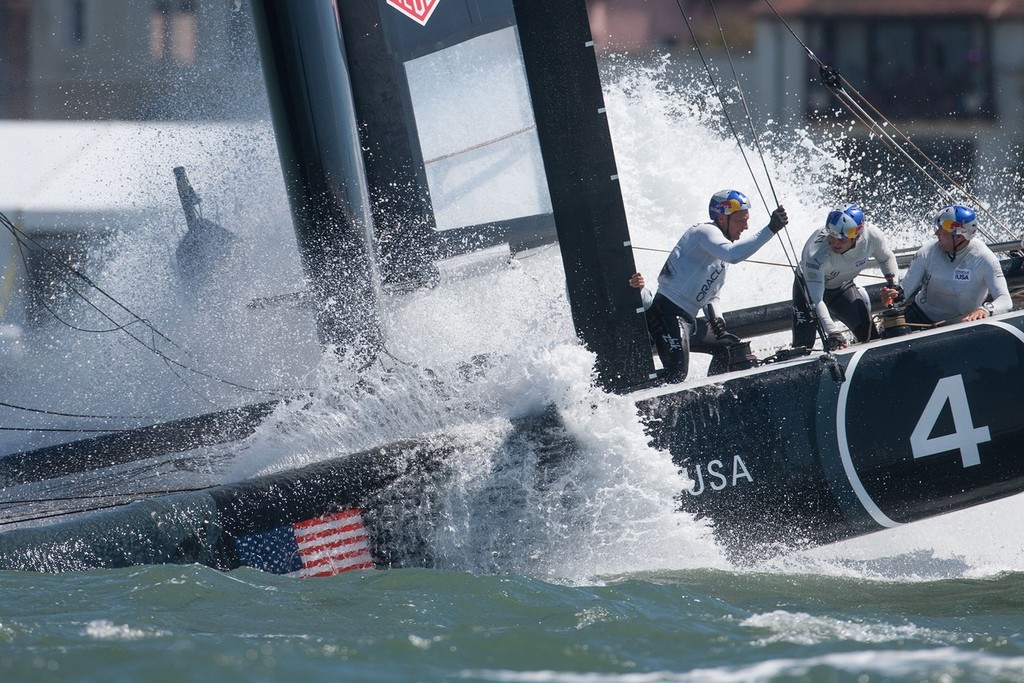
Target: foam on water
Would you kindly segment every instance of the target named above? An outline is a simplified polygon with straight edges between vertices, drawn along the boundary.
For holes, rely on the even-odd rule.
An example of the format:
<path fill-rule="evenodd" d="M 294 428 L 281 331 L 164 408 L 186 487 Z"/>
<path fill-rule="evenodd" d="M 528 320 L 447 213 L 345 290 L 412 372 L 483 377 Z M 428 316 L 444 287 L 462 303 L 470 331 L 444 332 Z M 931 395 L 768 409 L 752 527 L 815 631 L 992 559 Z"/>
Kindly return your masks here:
<path fill-rule="evenodd" d="M 752 664 L 714 667 L 700 667 L 687 672 L 657 671 L 629 674 L 578 673 L 552 670 L 527 672 L 507 670 L 472 670 L 464 672 L 467 678 L 508 683 L 548 682 L 553 683 L 740 683 L 754 683 L 784 680 L 817 680 L 819 675 L 825 680 L 834 680 L 841 675 L 851 680 L 869 681 L 877 677 L 881 680 L 950 681 L 959 680 L 1018 680 L 1024 661 L 1023 657 L 1005 657 L 983 652 L 965 651 L 951 647 L 930 649 L 908 650 L 870 650 L 824 654 L 819 656 L 767 658 Z"/>
<path fill-rule="evenodd" d="M 409 331 L 405 336 L 392 335 L 384 370 L 353 375 L 342 358 L 325 357 L 316 374 L 316 388 L 307 403 L 284 406 L 249 442 L 231 472 L 232 479 L 282 469 L 402 439 L 440 434 L 455 446 L 451 461 L 452 478 L 439 497 L 440 519 L 428 521 L 435 564 L 448 569 L 538 575 L 572 581 L 587 576 L 683 566 L 725 566 L 705 526 L 675 511 L 675 498 L 688 484 L 665 453 L 649 448 L 632 401 L 595 388 L 592 356 L 574 340 L 557 251 L 548 250 L 507 269 L 455 285 L 454 291 L 420 293 L 390 313 L 389 328 Z M 561 423 L 554 433 L 517 432 L 517 421 L 553 410 Z M 552 448 L 572 450 L 565 463 L 545 464 Z"/>

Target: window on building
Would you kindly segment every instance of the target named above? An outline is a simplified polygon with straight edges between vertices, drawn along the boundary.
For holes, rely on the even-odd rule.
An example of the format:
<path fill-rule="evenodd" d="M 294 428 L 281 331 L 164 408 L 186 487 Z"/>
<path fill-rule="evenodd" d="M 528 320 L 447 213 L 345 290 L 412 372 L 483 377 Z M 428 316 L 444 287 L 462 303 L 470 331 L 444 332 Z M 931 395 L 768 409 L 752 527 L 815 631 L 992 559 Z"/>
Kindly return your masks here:
<path fill-rule="evenodd" d="M 24 118 L 28 116 L 30 99 L 29 95 L 30 45 L 30 9 L 27 3 L 18 4 L 4 3 L 0 0 L 0 118 Z"/>
<path fill-rule="evenodd" d="M 984 118 L 993 116 L 988 30 L 983 20 L 917 20 L 827 19 L 816 23 L 811 32 L 815 52 L 825 63 L 838 68 L 843 77 L 887 117 L 898 119 Z M 818 115 L 838 108 L 838 102 L 821 86 L 809 99 L 809 115 Z M 816 68 L 811 77 L 817 78 Z"/>
<path fill-rule="evenodd" d="M 196 8 L 194 0 L 156 0 L 153 4 L 150 22 L 150 53 L 153 60 L 159 63 L 174 63 L 189 65 L 196 63 L 198 29 Z"/>

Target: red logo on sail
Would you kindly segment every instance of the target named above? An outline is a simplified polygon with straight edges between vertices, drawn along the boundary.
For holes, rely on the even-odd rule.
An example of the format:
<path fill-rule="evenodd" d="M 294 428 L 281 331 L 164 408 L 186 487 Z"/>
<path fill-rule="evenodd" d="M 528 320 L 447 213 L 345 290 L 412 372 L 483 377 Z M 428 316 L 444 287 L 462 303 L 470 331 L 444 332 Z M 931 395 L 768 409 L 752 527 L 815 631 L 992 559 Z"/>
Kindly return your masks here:
<path fill-rule="evenodd" d="M 387 0 L 387 4 L 397 9 L 410 18 L 425 26 L 430 17 L 440 0 Z"/>

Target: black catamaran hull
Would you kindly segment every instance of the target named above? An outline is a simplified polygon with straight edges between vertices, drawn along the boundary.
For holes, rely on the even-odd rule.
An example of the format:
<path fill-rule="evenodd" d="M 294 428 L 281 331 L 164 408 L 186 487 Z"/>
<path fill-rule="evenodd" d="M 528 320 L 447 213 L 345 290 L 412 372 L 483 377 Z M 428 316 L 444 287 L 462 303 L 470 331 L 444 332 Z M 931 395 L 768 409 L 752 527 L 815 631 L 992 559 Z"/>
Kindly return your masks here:
<path fill-rule="evenodd" d="M 837 355 L 846 379 L 840 383 L 823 359 L 685 391 L 667 392 L 639 402 L 655 446 L 666 448 L 694 482 L 694 488 L 681 496 L 681 508 L 714 521 L 719 539 L 739 556 L 773 546 L 818 545 L 889 528 L 1024 491 L 1024 466 L 1020 445 L 1024 430 L 1019 407 L 1024 394 L 1024 316 L 1016 314 L 1006 318 L 863 345 Z"/>
<path fill-rule="evenodd" d="M 1024 463 L 1019 447 L 1024 431 L 1019 409 L 1024 385 L 1024 312 L 982 322 L 858 346 L 838 355 L 846 380 L 839 383 L 823 358 L 807 359 L 721 376 L 720 381 L 644 392 L 635 397 L 653 446 L 667 451 L 693 484 L 679 495 L 681 509 L 712 522 L 719 541 L 739 559 L 785 548 L 826 544 L 1009 496 L 1024 490 Z M 434 515 L 443 514 L 443 493 L 449 481 L 453 442 L 440 434 L 205 491 L 165 496 L 47 526 L 12 530 L 0 535 L 0 568 L 53 571 L 152 563 L 200 563 L 224 570 L 246 565 L 279 573 L 296 573 L 294 529 L 312 521 L 358 512 L 360 532 L 374 566 L 431 566 L 430 536 Z M 563 441 L 566 435 L 556 416 L 548 414 L 519 421 L 517 432 Z M 563 446 L 561 457 L 574 457 L 572 446 Z M 352 568 L 343 557 L 336 569 Z"/>

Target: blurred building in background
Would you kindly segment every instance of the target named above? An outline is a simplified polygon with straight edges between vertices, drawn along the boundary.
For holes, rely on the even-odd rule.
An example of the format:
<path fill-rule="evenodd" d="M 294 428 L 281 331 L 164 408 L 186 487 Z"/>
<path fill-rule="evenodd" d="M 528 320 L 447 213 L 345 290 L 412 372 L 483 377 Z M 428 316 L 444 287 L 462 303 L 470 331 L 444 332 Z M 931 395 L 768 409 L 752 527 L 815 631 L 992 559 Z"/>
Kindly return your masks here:
<path fill-rule="evenodd" d="M 101 119 L 189 119 L 246 117 L 253 86 L 263 88 L 247 0 L 0 0 L 0 118 L 78 120 Z M 199 88 L 206 94 L 198 105 L 195 98 L 181 98 L 180 94 Z"/>
<path fill-rule="evenodd" d="M 732 81 L 721 47 L 725 35 L 756 118 L 803 126 L 830 125 L 846 116 L 823 85 L 800 40 L 827 64 L 833 66 L 879 110 L 959 174 L 972 175 L 980 159 L 1005 158 L 1016 173 L 1024 167 L 1019 150 L 1024 144 L 1024 0 L 771 0 L 654 0 L 588 0 L 596 45 L 602 53 L 626 53 L 649 58 L 666 54 L 687 78 L 704 78 L 690 30 L 727 87 Z M 266 105 L 253 99 L 263 88 L 248 0 L 0 0 L 0 119 L 113 120 L 243 120 L 265 115 Z M 202 91 L 203 97 L 182 97 L 190 91 Z M 438 0 L 442 2 L 482 2 L 488 0 Z M 853 127 L 852 135 L 867 135 Z"/>
<path fill-rule="evenodd" d="M 838 69 L 842 76 L 884 115 L 952 172 L 982 185 L 1004 170 L 1018 178 L 1024 168 L 1020 150 L 1024 143 L 1024 3 L 1019 0 L 859 0 L 850 3 L 837 0 L 773 0 L 772 5 L 821 61 Z M 764 3 L 755 3 L 757 70 L 751 74 L 764 114 L 782 120 L 828 121 L 847 116 L 820 81 L 818 69 L 788 29 Z M 986 160 L 989 178 L 974 177 Z M 1000 159 L 1005 168 L 996 168 Z"/>

